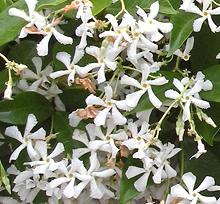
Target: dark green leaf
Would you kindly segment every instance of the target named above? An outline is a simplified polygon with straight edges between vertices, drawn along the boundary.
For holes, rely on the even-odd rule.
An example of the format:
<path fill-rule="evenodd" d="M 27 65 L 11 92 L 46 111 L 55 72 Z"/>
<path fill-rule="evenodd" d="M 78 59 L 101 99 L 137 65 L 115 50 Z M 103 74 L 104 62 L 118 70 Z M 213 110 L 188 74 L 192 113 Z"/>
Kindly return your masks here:
<path fill-rule="evenodd" d="M 0 46 L 1 46 L 13 40 L 17 37 L 20 32 L 21 28 L 27 23 L 22 19 L 17 17 L 11 16 L 9 16 L 8 13 L 9 8 L 14 7 L 18 8 L 19 9 L 25 9 L 26 7 L 26 2 L 25 4 L 24 0 L 19 0 L 19 1 L 13 4 L 5 10 L 4 11 L 0 13 L 0 23 L 1 27 L 0 38 Z"/>
<path fill-rule="evenodd" d="M 219 42 L 220 38 L 220 33 L 212 33 L 210 30 L 209 26 L 208 26 L 205 24 L 204 23 L 202 30 L 199 32 L 194 34 L 195 40 L 194 46 L 192 51 L 191 52 L 191 59 L 192 71 L 195 72 L 196 72 L 205 68 L 209 67 L 213 65 L 218 64 L 218 60 L 216 59 L 216 55 L 219 53 L 220 49 L 220 45 L 217 43 L 215 42 Z"/>
<path fill-rule="evenodd" d="M 203 71 L 204 75 L 205 73 L 206 79 L 207 79 L 211 81 L 213 85 L 213 89 L 210 91 L 205 91 L 201 93 L 201 97 L 204 99 L 209 101 L 220 102 L 220 82 L 219 78 L 220 74 L 220 65 L 215 65 L 211 67 L 204 70 Z"/>
<path fill-rule="evenodd" d="M 72 154 L 72 150 L 74 147 L 72 136 L 73 132 L 73 128 L 69 125 L 69 121 L 68 116 L 69 114 L 65 112 L 56 112 L 54 115 L 54 128 L 56 133 L 58 133 L 57 137 L 57 141 L 60 142 L 62 142 L 65 148 L 65 152 L 68 154 Z"/>
<path fill-rule="evenodd" d="M 134 166 L 140 166 L 140 164 L 139 160 L 134 159 L 131 157 L 130 157 L 126 159 L 125 166 L 123 167 L 122 178 L 121 176 L 120 187 L 120 199 L 119 203 L 122 204 L 127 204 L 128 202 L 129 201 L 138 195 L 140 193 L 135 189 L 134 185 L 134 183 L 138 178 L 140 176 L 137 176 L 131 179 L 127 179 L 126 175 L 125 174 L 127 170 L 128 167 L 133 165 Z"/>
<path fill-rule="evenodd" d="M 33 113 L 37 118 L 39 122 L 46 120 L 52 113 L 53 109 L 49 101 L 43 96 L 37 93 L 33 92 L 24 92 L 14 97 L 14 100 L 8 101 L 1 101 L 0 104 L 0 121 L 13 124 L 21 125 L 26 124 L 26 122 L 28 114 Z"/>
<path fill-rule="evenodd" d="M 2 70 L 0 73 L 0 93 L 1 93 L 5 90 L 6 86 L 6 84 L 5 84 L 8 80 L 8 70 L 4 69 L 6 70 Z"/>
<path fill-rule="evenodd" d="M 11 0 L 1 0 L 0 3 L 0 12 L 1 12 L 13 3 Z"/>
<path fill-rule="evenodd" d="M 37 56 L 36 45 L 37 44 L 33 41 L 30 41 L 26 40 L 24 41 L 23 41 L 19 44 L 15 45 L 10 51 L 8 57 L 10 60 L 14 60 L 15 62 L 24 64 L 28 66 L 28 67 L 32 67 L 33 66 L 32 59 L 33 57 Z"/>
<path fill-rule="evenodd" d="M 180 13 L 172 16 L 171 19 L 171 21 L 173 25 L 173 30 L 171 31 L 170 46 L 168 56 L 171 56 L 176 50 L 180 48 L 188 37 L 189 37 L 193 30 L 193 23 L 196 17 L 196 15 L 189 13 L 183 12 L 185 13 Z"/>

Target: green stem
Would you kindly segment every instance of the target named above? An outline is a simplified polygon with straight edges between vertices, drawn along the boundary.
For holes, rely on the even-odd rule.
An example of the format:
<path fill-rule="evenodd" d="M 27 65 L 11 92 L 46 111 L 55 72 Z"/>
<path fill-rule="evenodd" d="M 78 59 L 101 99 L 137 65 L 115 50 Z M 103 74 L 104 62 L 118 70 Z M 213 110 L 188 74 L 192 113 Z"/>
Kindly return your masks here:
<path fill-rule="evenodd" d="M 184 173 L 184 153 L 185 155 L 183 142 L 182 140 L 180 143 L 181 152 L 180 153 L 180 176 L 182 177 Z"/>

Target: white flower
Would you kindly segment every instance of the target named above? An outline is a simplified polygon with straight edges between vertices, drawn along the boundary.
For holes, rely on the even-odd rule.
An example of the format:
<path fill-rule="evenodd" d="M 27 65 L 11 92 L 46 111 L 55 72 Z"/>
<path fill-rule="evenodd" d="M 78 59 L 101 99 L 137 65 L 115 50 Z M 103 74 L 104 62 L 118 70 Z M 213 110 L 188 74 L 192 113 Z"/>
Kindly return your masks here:
<path fill-rule="evenodd" d="M 49 183 L 49 187 L 53 189 L 65 183 L 66 185 L 63 190 L 63 195 L 64 193 L 65 197 L 70 198 L 74 196 L 74 189 L 76 177 L 75 177 L 77 172 L 78 173 L 83 174 L 87 172 L 83 164 L 83 162 L 76 158 L 74 158 L 71 160 L 71 164 L 68 166 L 66 166 L 63 162 L 58 168 L 59 173 L 60 173 L 64 174 L 57 177 L 59 178 L 56 178 Z"/>
<path fill-rule="evenodd" d="M 210 28 L 212 32 L 216 32 L 217 27 L 213 21 L 212 19 L 212 15 L 216 15 L 220 14 L 220 7 L 218 7 L 214 9 L 211 8 L 211 5 L 212 1 L 210 0 L 205 0 L 207 1 L 203 1 L 203 7 L 201 11 L 193 2 L 192 4 L 192 2 L 186 5 L 187 6 L 182 6 L 182 9 L 186 10 L 185 11 L 197 14 L 202 17 L 195 20 L 193 24 L 193 28 L 195 32 L 199 32 L 201 29 L 202 25 L 207 18 L 208 22 Z"/>
<path fill-rule="evenodd" d="M 116 58 L 121 51 L 121 48 L 120 48 L 115 51 L 114 51 L 112 46 L 109 44 L 106 48 L 102 47 L 100 48 L 93 46 L 88 47 L 86 48 L 86 52 L 90 55 L 96 58 L 97 62 L 98 63 L 91 63 L 84 67 L 79 70 L 79 73 L 81 76 L 85 76 L 89 73 L 88 72 L 94 69 L 98 69 L 97 75 L 97 80 L 99 84 L 106 81 L 105 72 L 107 68 L 108 68 L 113 71 L 117 68 L 117 63 Z"/>
<path fill-rule="evenodd" d="M 103 99 L 101 99 L 92 94 L 87 97 L 86 102 L 87 105 L 96 105 L 104 107 L 104 109 L 98 112 L 98 113 L 94 120 L 94 123 L 98 126 L 104 125 L 110 111 L 111 111 L 111 113 L 114 124 L 118 125 L 122 125 L 126 123 L 127 119 L 118 111 L 118 108 L 124 110 L 128 110 L 129 106 L 128 108 L 124 101 L 119 101 L 112 99 L 113 95 L 113 92 L 111 86 L 109 86 L 109 85 L 105 87 L 105 98 Z"/>
<path fill-rule="evenodd" d="M 101 199 L 106 193 L 109 197 L 114 197 L 114 194 L 102 183 L 102 179 L 108 178 L 112 176 L 116 173 L 114 169 L 106 169 L 100 168 L 100 164 L 97 158 L 97 156 L 95 153 L 90 155 L 90 167 L 87 172 L 86 174 L 81 174 L 77 173 L 75 177 L 81 181 L 78 185 L 74 186 L 74 198 L 77 198 L 85 187 L 89 184 L 90 184 L 90 197 L 97 199 Z"/>
<path fill-rule="evenodd" d="M 126 45 L 126 43 L 130 43 L 132 42 L 132 38 L 128 35 L 130 24 L 130 18 L 128 18 L 128 14 L 126 14 L 124 15 L 120 24 L 118 24 L 117 20 L 114 15 L 108 14 L 105 16 L 111 24 L 113 29 L 113 31 L 105 31 L 98 36 L 102 38 L 104 37 L 108 37 L 110 36 L 114 38 L 114 42 L 113 49 L 115 53 L 117 51 L 119 47 Z"/>
<path fill-rule="evenodd" d="M 36 118 L 33 114 L 29 114 L 27 120 L 26 126 L 25 127 L 24 136 L 22 137 L 21 133 L 16 126 L 13 126 L 6 128 L 5 132 L 5 136 L 6 135 L 19 141 L 21 144 L 12 154 L 10 158 L 10 162 L 12 160 L 16 160 L 18 157 L 21 151 L 25 148 L 27 148 L 27 151 L 30 158 L 33 159 L 39 156 L 38 155 L 37 151 L 34 148 L 35 142 L 36 144 L 41 140 L 45 140 L 46 132 L 43 128 L 41 128 L 33 133 L 31 133 L 31 130 L 35 127 L 37 123 L 37 119 Z"/>
<path fill-rule="evenodd" d="M 194 37 L 190 37 L 192 38 L 188 38 L 186 44 L 185 48 L 183 52 L 179 49 L 174 52 L 174 54 L 181 58 L 182 59 L 186 61 L 188 61 L 190 57 L 190 51 L 192 50 L 194 43 Z"/>
<path fill-rule="evenodd" d="M 160 108 L 162 104 L 162 103 L 155 95 L 151 87 L 153 85 L 154 87 L 154 85 L 158 86 L 166 84 L 169 81 L 164 77 L 159 77 L 155 79 L 151 80 L 148 80 L 148 77 L 150 73 L 150 69 L 146 69 L 142 71 L 142 76 L 141 83 L 140 83 L 135 79 L 126 75 L 122 76 L 121 80 L 121 84 L 124 84 L 136 87 L 140 90 L 127 95 L 126 98 L 126 104 L 131 107 L 133 108 L 136 107 L 142 95 L 144 95 L 147 91 L 150 102 L 157 108 Z"/>
<path fill-rule="evenodd" d="M 143 21 L 141 20 L 138 21 L 138 25 L 141 32 L 150 35 L 150 40 L 158 42 L 163 36 L 159 31 L 160 31 L 163 33 L 167 33 L 171 31 L 173 27 L 172 23 L 166 23 L 160 22 L 156 20 L 155 19 L 158 14 L 159 10 L 159 2 L 157 1 L 151 5 L 150 8 L 150 13 L 148 14 L 146 14 L 144 10 L 139 7 L 138 6 L 137 14 L 142 17 Z"/>
<path fill-rule="evenodd" d="M 183 118 L 182 116 L 183 121 L 186 121 L 191 119 L 191 115 L 190 106 L 192 104 L 199 107 L 199 108 L 206 109 L 210 107 L 210 103 L 201 99 L 200 98 L 198 93 L 203 89 L 205 85 L 204 86 L 205 81 L 203 79 L 195 80 L 195 81 L 191 79 L 185 78 L 180 81 L 178 79 L 174 78 L 173 83 L 176 88 L 181 92 L 179 93 L 176 91 L 172 90 L 168 90 L 165 92 L 165 96 L 168 98 L 174 99 L 175 100 L 179 100 L 180 104 L 180 105 L 183 109 Z M 191 87 L 190 85 L 191 83 Z"/>
<path fill-rule="evenodd" d="M 194 204 L 198 202 L 207 203 L 216 203 L 216 199 L 214 196 L 210 197 L 201 195 L 200 192 L 205 190 L 209 190 L 209 188 L 215 185 L 215 182 L 213 178 L 209 176 L 206 176 L 205 178 L 199 186 L 195 189 L 194 188 L 196 180 L 196 178 L 190 171 L 189 173 L 185 173 L 182 177 L 182 179 L 186 187 L 186 189 L 184 188 L 179 184 L 175 185 L 176 186 L 171 187 L 171 196 L 173 197 L 182 198 L 186 200 L 190 201 L 190 204 Z"/>
<path fill-rule="evenodd" d="M 46 21 L 44 16 L 35 11 L 36 5 L 39 2 L 36 0 L 25 0 L 26 4 L 27 4 L 28 8 L 29 15 L 28 15 L 22 10 L 15 8 L 10 8 L 9 11 L 9 15 L 14 16 L 16 16 L 22 18 L 26 21 L 29 22 L 26 26 L 23 27 L 20 33 L 19 38 L 23 38 L 27 36 L 29 32 L 30 33 L 34 33 L 39 31 L 46 25 Z M 32 31 L 32 27 L 35 26 L 36 26 L 36 31 Z"/>
<path fill-rule="evenodd" d="M 28 90 L 31 91 L 37 91 L 38 87 L 41 86 L 47 89 L 47 83 L 50 83 L 48 79 L 49 74 L 53 71 L 52 67 L 48 65 L 48 66 L 44 67 L 46 68 L 42 70 L 42 59 L 39 57 L 34 57 L 32 60 L 33 64 L 34 64 L 36 69 L 36 73 L 29 69 L 26 69 L 22 71 L 21 76 L 23 79 L 34 80 L 34 82 L 30 85 Z"/>
<path fill-rule="evenodd" d="M 65 52 L 61 52 L 57 53 L 56 58 L 60 61 L 66 66 L 67 70 L 61 70 L 51 73 L 50 76 L 51 78 L 55 79 L 62 76 L 67 75 L 68 75 L 68 80 L 67 78 L 68 84 L 70 87 L 75 80 L 75 74 L 82 68 L 75 64 L 80 61 L 84 54 L 83 50 L 81 50 L 76 47 L 74 56 L 72 62 L 71 61 L 71 55 Z"/>
<path fill-rule="evenodd" d="M 117 132 L 113 133 L 114 130 L 116 126 L 113 124 L 111 120 L 108 120 L 107 123 L 107 128 L 106 133 L 103 133 L 102 129 L 101 128 L 94 125 L 92 126 L 90 125 L 87 130 L 92 133 L 89 134 L 94 138 L 93 141 L 90 141 L 88 146 L 91 150 L 95 151 L 99 150 L 111 153 L 112 157 L 112 158 L 116 158 L 117 153 L 119 150 L 116 145 L 115 142 L 118 141 L 123 141 L 127 139 L 128 137 L 126 133 L 122 130 L 118 130 Z M 100 139 L 95 139 L 97 137 Z M 93 134 L 92 132 L 93 130 Z"/>
<path fill-rule="evenodd" d="M 3 98 L 9 100 L 13 100 L 12 95 L 13 91 L 12 93 L 13 83 L 10 81 L 8 81 L 7 84 L 7 86 L 4 92 L 4 94 Z"/>
<path fill-rule="evenodd" d="M 64 35 L 57 31 L 54 27 L 56 26 L 56 22 L 52 22 L 52 23 L 46 25 L 43 29 L 40 34 L 43 34 L 44 36 L 44 37 L 37 45 L 37 51 L 39 56 L 46 56 L 48 53 L 48 46 L 50 38 L 51 38 L 53 34 L 54 36 L 58 42 L 65 45 L 67 44 L 71 44 L 73 43 L 73 39 Z"/>
<path fill-rule="evenodd" d="M 147 157 L 146 157 L 142 160 L 143 162 L 143 168 L 134 166 L 129 166 L 126 172 L 126 175 L 128 179 L 132 178 L 138 175 L 143 174 L 139 179 L 134 182 L 134 185 L 136 189 L 140 192 L 144 192 L 146 188 L 149 176 L 152 170 L 153 164 L 153 160 Z"/>
<path fill-rule="evenodd" d="M 156 154 L 156 158 L 154 159 L 154 163 L 157 167 L 157 169 L 153 171 L 154 176 L 153 177 L 153 181 L 157 184 L 161 183 L 163 177 L 164 178 L 171 178 L 176 176 L 177 174 L 177 173 L 170 165 L 169 159 L 170 159 L 178 153 L 178 152 L 182 150 L 179 148 L 175 148 L 175 145 L 174 145 L 170 143 L 163 145 L 160 151 Z"/>
<path fill-rule="evenodd" d="M 47 143 L 43 141 L 39 141 L 35 146 L 35 148 L 38 152 L 39 153 L 42 160 L 38 160 L 30 162 L 26 162 L 25 164 L 35 168 L 33 168 L 34 175 L 35 174 L 45 174 L 51 172 L 49 171 L 54 171 L 58 169 L 59 165 L 64 161 L 58 162 L 54 161 L 53 157 L 54 158 L 59 155 L 64 151 L 64 147 L 62 143 L 57 143 L 56 147 L 54 149 L 51 154 L 48 155 L 47 152 Z"/>

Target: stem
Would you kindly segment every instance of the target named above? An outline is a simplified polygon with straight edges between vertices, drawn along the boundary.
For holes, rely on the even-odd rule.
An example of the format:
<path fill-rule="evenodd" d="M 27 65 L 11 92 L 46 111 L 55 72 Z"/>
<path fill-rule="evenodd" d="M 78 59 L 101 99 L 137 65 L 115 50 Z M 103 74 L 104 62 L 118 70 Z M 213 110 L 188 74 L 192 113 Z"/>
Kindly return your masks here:
<path fill-rule="evenodd" d="M 177 57 L 176 64 L 173 70 L 174 72 L 179 70 L 179 67 L 180 59 L 181 58 Z"/>
<path fill-rule="evenodd" d="M 140 73 L 141 73 L 141 71 L 137 69 L 127 66 L 123 66 L 123 68 L 129 70 L 136 71 Z"/>
<path fill-rule="evenodd" d="M 0 53 L 0 57 L 4 59 L 7 64 L 9 61 L 2 53 Z"/>
<path fill-rule="evenodd" d="M 124 0 L 120 0 L 121 4 L 121 8 L 120 12 L 114 17 L 116 18 L 122 14 L 123 12 L 127 12 L 128 13 L 128 11 L 126 9 L 125 5 Z"/>
<path fill-rule="evenodd" d="M 180 144 L 180 148 L 182 149 L 180 153 L 180 174 L 181 178 L 182 178 L 184 171 L 184 152 L 185 154 L 184 149 L 183 143 L 181 140 Z"/>
<path fill-rule="evenodd" d="M 161 129 L 160 128 L 162 123 L 165 118 L 169 113 L 170 111 L 179 100 L 180 99 L 178 99 L 174 101 L 169 107 L 163 115 L 157 124 L 157 125 L 153 132 L 153 137 L 155 137 L 157 139 L 159 135 L 159 133 Z"/>

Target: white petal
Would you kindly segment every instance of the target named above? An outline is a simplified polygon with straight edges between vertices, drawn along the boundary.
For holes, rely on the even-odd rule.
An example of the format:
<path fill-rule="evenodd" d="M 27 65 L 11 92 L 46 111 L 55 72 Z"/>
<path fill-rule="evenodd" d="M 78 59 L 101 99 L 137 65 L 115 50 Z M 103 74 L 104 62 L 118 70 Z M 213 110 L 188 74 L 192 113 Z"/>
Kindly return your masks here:
<path fill-rule="evenodd" d="M 57 71 L 53 73 L 52 72 L 49 76 L 53 79 L 57 79 L 56 78 L 66 75 L 68 75 L 72 72 L 69 70 L 59 70 L 61 71 Z"/>
<path fill-rule="evenodd" d="M 36 158 L 38 154 L 37 153 L 33 147 L 31 142 L 28 142 L 27 146 L 27 150 L 28 154 L 31 159 L 35 159 Z"/>
<path fill-rule="evenodd" d="M 68 37 L 58 32 L 56 29 L 52 28 L 52 32 L 55 37 L 58 41 L 59 42 L 62 44 L 66 45 L 67 44 L 72 44 L 73 43 L 73 39 L 70 37 Z"/>
<path fill-rule="evenodd" d="M 98 113 L 95 119 L 94 118 L 94 123 L 98 126 L 104 125 L 108 114 L 110 110 L 110 108 L 106 108 L 104 109 Z"/>
<path fill-rule="evenodd" d="M 194 186 L 195 186 L 196 178 L 191 172 L 187 172 L 189 173 L 185 173 L 182 177 L 183 182 L 184 182 L 188 189 L 190 193 L 193 192 Z"/>
<path fill-rule="evenodd" d="M 89 105 L 94 105 L 105 106 L 105 104 L 103 100 L 96 96 L 92 94 L 90 95 L 86 98 L 86 104 Z"/>
<path fill-rule="evenodd" d="M 75 180 L 72 180 L 65 188 L 63 192 L 66 197 L 69 198 L 73 197 L 74 195 L 74 184 Z"/>
<path fill-rule="evenodd" d="M 178 184 L 172 187 L 171 188 L 171 195 L 173 196 L 182 198 L 191 200 L 191 197 L 188 193 L 181 185 Z"/>
<path fill-rule="evenodd" d="M 193 103 L 197 106 L 203 109 L 211 108 L 210 107 L 210 106 L 209 102 L 199 99 L 195 98 L 196 97 L 191 97 L 191 99 L 192 103 Z"/>
<path fill-rule="evenodd" d="M 159 108 L 162 106 L 162 102 L 156 97 L 151 88 L 150 86 L 148 89 L 148 93 L 149 99 L 154 106 L 154 107 Z"/>
<path fill-rule="evenodd" d="M 183 85 L 178 79 L 174 78 L 173 83 L 176 88 L 181 92 L 184 90 L 184 86 Z"/>
<path fill-rule="evenodd" d="M 126 175 L 128 179 L 132 178 L 140 174 L 145 173 L 145 169 L 139 167 L 133 166 L 129 166 L 127 170 L 125 175 Z"/>
<path fill-rule="evenodd" d="M 9 11 L 9 15 L 12 16 L 16 16 L 22 18 L 27 21 L 31 21 L 30 17 L 22 10 L 15 8 L 10 8 Z"/>
<path fill-rule="evenodd" d="M 25 129 L 24 136 L 27 136 L 33 128 L 34 127 L 35 127 L 37 123 L 37 119 L 36 119 L 35 115 L 31 114 L 28 115 L 26 126 Z"/>
<path fill-rule="evenodd" d="M 57 143 L 57 144 L 55 148 L 52 153 L 47 157 L 49 158 L 53 158 L 59 155 L 64 151 L 64 147 L 62 143 Z"/>
<path fill-rule="evenodd" d="M 113 106 L 112 111 L 112 115 L 114 123 L 115 124 L 120 125 L 124 125 L 127 121 L 127 120 L 118 110 L 115 106 Z"/>
<path fill-rule="evenodd" d="M 58 54 L 57 52 L 56 59 L 57 59 L 63 63 L 67 68 L 68 69 L 70 69 L 71 59 L 71 55 L 65 52 L 59 52 Z"/>
<path fill-rule="evenodd" d="M 108 170 L 104 170 L 99 172 L 93 172 L 92 175 L 97 177 L 106 178 L 110 177 L 114 175 L 116 173 L 114 169 L 106 169 Z"/>
<path fill-rule="evenodd" d="M 159 1 L 157 1 L 151 5 L 150 8 L 149 18 L 150 18 L 154 19 L 157 15 L 159 11 Z"/>
<path fill-rule="evenodd" d="M 28 7 L 29 13 L 31 15 L 35 9 L 36 5 L 38 2 L 37 0 L 25 0 L 26 3 Z"/>
<path fill-rule="evenodd" d="M 98 186 L 95 180 L 96 179 L 92 179 L 90 182 L 90 192 L 91 190 L 90 196 L 93 198 L 97 199 L 101 199 L 103 197 L 103 193 L 99 187 L 98 189 Z"/>
<path fill-rule="evenodd" d="M 215 181 L 213 177 L 207 176 L 206 176 L 204 180 L 202 182 L 196 190 L 195 188 L 195 192 L 199 192 L 205 190 L 214 185 L 215 185 Z"/>
<path fill-rule="evenodd" d="M 52 35 L 52 33 L 48 33 L 40 42 L 40 43 L 37 44 L 37 51 L 39 56 L 46 56 L 48 53 L 48 47 L 49 41 Z"/>
<path fill-rule="evenodd" d="M 121 84 L 123 84 L 138 87 L 136 88 L 142 89 L 142 86 L 141 85 L 137 80 L 126 75 L 122 76 L 121 80 Z"/>
<path fill-rule="evenodd" d="M 140 90 L 138 91 L 137 91 L 127 95 L 126 98 L 126 104 L 131 107 L 136 107 L 139 101 L 142 96 L 146 91 L 144 90 Z"/>
<path fill-rule="evenodd" d="M 195 32 L 199 32 L 201 29 L 202 25 L 206 18 L 202 17 L 197 19 L 196 19 L 193 24 L 193 29 Z"/>
<path fill-rule="evenodd" d="M 180 95 L 177 91 L 172 90 L 169 90 L 165 91 L 165 97 L 173 99 L 176 99 L 181 96 Z"/>
<path fill-rule="evenodd" d="M 22 143 L 23 143 L 23 138 L 20 132 L 16 126 L 10 126 L 12 127 L 7 127 L 5 131 L 5 135 L 6 135 L 19 141 Z"/>
<path fill-rule="evenodd" d="M 146 188 L 148 180 L 149 174 L 151 173 L 145 173 L 144 175 L 140 177 L 137 181 L 135 181 L 134 185 L 136 189 L 140 192 L 144 192 Z"/>
<path fill-rule="evenodd" d="M 46 131 L 42 128 L 41 128 L 35 132 L 30 134 L 28 137 L 31 139 L 38 140 L 36 139 L 40 140 L 44 140 L 46 135 Z"/>
<path fill-rule="evenodd" d="M 11 160 L 16 160 L 18 157 L 20 153 L 26 146 L 26 144 L 21 144 L 20 146 L 15 149 L 15 150 L 11 155 L 9 160 L 10 160 L 11 163 Z"/>
<path fill-rule="evenodd" d="M 51 188 L 55 188 L 64 183 L 68 182 L 69 179 L 66 177 L 60 177 L 58 178 L 57 178 L 53 180 L 49 183 L 49 187 Z"/>

